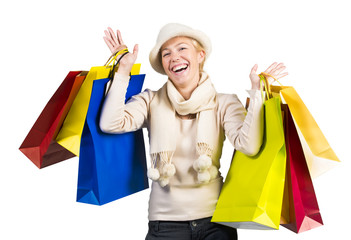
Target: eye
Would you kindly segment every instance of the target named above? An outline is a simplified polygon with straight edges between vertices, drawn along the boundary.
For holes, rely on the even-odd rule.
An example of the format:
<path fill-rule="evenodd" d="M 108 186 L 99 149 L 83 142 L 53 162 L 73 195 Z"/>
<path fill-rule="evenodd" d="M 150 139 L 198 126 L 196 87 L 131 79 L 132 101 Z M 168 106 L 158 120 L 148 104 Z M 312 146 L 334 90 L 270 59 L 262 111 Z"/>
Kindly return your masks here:
<path fill-rule="evenodd" d="M 165 57 L 171 55 L 169 54 L 171 53 L 167 52 L 163 54 L 162 57 Z"/>
<path fill-rule="evenodd" d="M 181 51 L 187 49 L 185 47 L 181 47 L 180 50 Z"/>

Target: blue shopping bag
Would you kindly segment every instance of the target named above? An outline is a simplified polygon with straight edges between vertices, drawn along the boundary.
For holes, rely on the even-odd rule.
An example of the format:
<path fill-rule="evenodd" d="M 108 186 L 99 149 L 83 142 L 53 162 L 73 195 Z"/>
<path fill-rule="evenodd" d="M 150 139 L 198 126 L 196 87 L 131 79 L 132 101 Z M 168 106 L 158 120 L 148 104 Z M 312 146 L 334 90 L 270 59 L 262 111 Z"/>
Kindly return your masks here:
<path fill-rule="evenodd" d="M 103 133 L 99 127 L 100 114 L 104 98 L 106 85 L 110 79 L 94 80 L 89 106 L 81 140 L 79 163 L 78 178 L 77 201 L 80 202 L 98 205 L 102 205 L 137 192 L 145 189 L 149 187 L 146 171 L 147 171 L 146 158 L 143 134 L 142 130 L 120 134 L 111 134 Z M 139 93 L 141 91 L 145 75 L 132 75 L 126 95 L 126 101 L 132 96 Z"/>

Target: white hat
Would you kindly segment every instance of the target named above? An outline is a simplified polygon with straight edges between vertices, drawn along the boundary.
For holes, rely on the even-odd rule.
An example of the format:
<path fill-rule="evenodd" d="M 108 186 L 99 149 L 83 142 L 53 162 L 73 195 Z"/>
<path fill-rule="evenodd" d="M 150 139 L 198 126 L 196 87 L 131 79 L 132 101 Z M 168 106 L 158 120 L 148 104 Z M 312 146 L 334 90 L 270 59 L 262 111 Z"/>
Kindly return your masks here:
<path fill-rule="evenodd" d="M 154 47 L 151 51 L 149 55 L 149 59 L 150 63 L 154 70 L 162 74 L 166 75 L 161 62 L 159 58 L 159 52 L 162 45 L 170 39 L 174 37 L 183 36 L 192 38 L 196 40 L 201 44 L 204 49 L 206 53 L 207 58 L 211 52 L 212 47 L 210 40 L 202 31 L 196 30 L 184 25 L 176 23 L 170 23 L 162 27 L 157 38 L 156 43 Z"/>

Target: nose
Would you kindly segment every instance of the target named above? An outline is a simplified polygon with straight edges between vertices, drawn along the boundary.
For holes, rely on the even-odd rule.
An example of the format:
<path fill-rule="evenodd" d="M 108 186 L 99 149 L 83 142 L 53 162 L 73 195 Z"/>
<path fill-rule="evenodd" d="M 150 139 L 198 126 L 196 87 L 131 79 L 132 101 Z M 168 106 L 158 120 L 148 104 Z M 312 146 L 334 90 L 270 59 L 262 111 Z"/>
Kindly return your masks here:
<path fill-rule="evenodd" d="M 171 61 L 174 62 L 178 61 L 180 59 L 179 54 L 175 52 L 176 53 L 172 53 L 171 56 Z"/>

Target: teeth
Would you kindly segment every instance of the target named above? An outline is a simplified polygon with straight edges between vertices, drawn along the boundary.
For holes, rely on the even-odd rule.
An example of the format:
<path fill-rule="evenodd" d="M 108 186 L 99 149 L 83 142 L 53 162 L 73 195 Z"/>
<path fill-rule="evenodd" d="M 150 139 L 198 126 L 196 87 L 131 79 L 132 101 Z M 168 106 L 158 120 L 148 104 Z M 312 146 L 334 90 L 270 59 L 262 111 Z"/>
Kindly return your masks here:
<path fill-rule="evenodd" d="M 185 63 L 184 65 L 180 65 L 173 68 L 173 69 L 171 70 L 176 71 L 186 68 L 187 66 Z"/>

